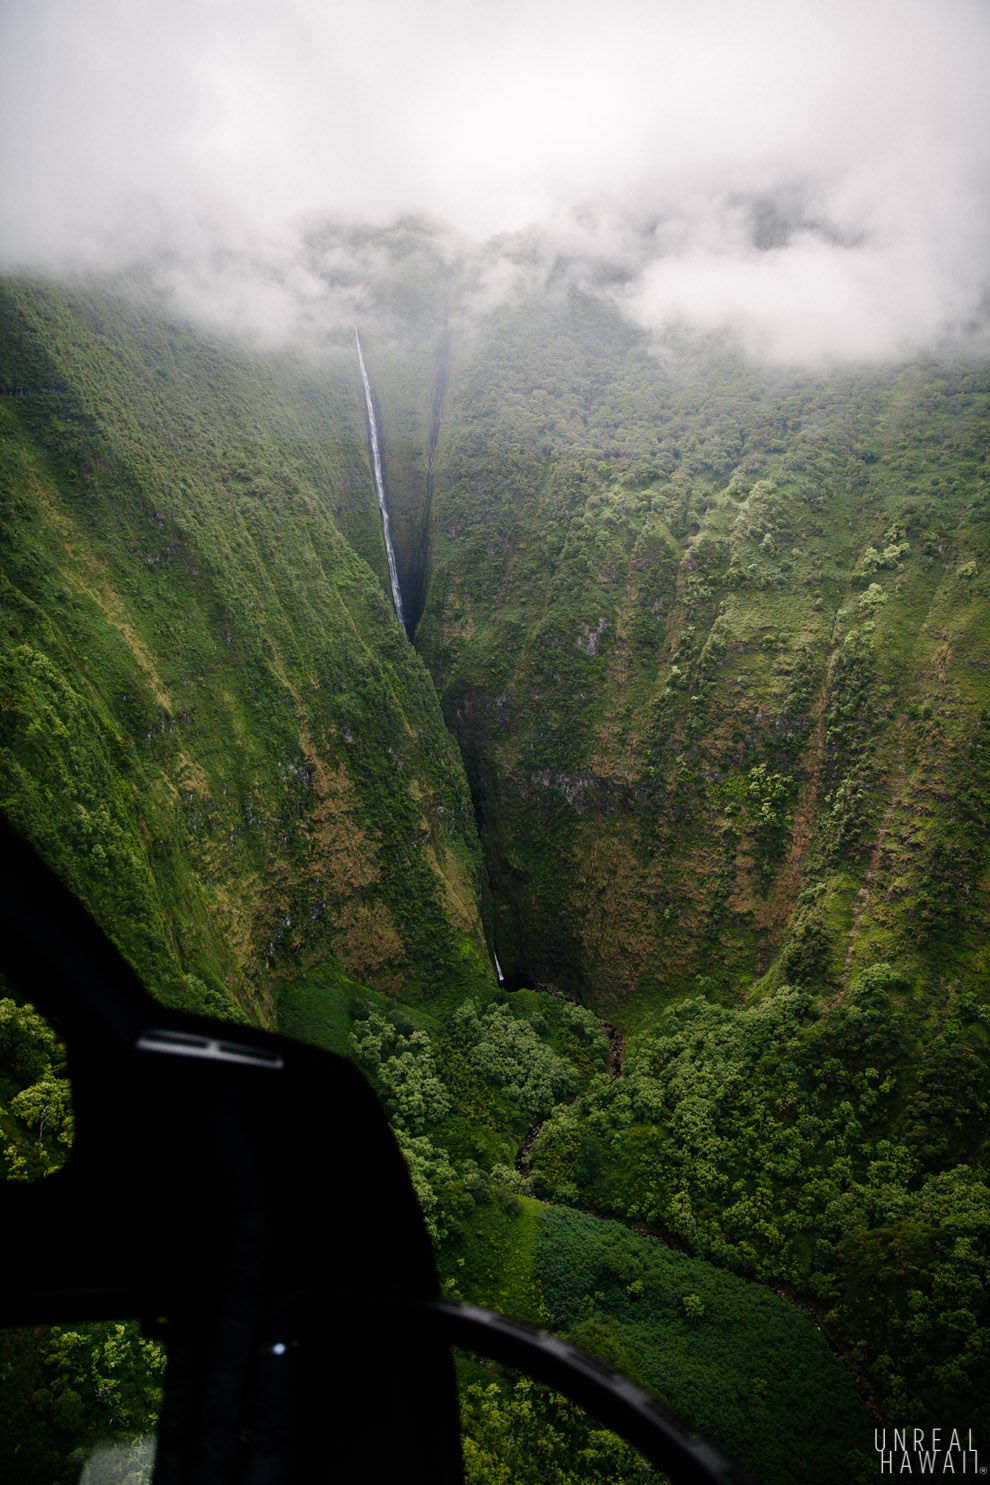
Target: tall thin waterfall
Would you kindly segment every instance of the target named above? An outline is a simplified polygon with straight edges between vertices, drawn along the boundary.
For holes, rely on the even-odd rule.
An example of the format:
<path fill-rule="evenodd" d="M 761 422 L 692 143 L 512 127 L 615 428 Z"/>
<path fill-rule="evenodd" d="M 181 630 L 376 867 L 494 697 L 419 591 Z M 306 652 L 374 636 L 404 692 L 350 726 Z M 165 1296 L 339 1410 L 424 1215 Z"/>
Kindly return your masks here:
<path fill-rule="evenodd" d="M 380 512 L 394 607 L 399 622 L 405 627 L 405 620 L 398 578 L 396 561 L 390 533 L 390 526 L 385 494 L 383 470 L 378 434 L 370 383 L 364 360 L 358 331 L 355 326 L 355 338 L 364 393 L 372 458 L 375 489 Z"/>

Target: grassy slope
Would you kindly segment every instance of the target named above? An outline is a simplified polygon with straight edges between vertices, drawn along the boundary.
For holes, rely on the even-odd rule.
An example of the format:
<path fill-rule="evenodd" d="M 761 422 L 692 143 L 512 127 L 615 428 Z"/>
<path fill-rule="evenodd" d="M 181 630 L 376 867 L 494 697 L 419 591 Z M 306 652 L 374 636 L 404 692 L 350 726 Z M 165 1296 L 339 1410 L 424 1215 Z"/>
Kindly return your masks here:
<path fill-rule="evenodd" d="M 270 1021 L 278 985 L 319 965 L 411 999 L 487 975 L 476 905 L 479 860 L 460 767 L 421 664 L 398 629 L 379 582 L 341 536 L 335 513 L 357 546 L 371 548 L 376 518 L 351 356 L 320 367 L 240 353 L 168 322 L 148 296 L 110 299 L 98 292 L 9 283 L 3 290 L 3 603 L 4 653 L 3 806 L 112 929 L 156 992 L 193 1003 L 223 1005 L 229 993 L 246 1013 Z"/>

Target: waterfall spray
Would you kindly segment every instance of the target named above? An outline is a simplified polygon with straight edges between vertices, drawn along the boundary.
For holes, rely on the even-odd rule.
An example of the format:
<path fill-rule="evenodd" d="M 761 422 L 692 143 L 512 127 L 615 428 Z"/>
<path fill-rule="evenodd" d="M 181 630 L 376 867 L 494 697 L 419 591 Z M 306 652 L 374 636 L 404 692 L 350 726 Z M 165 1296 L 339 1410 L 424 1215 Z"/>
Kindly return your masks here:
<path fill-rule="evenodd" d="M 355 327 L 355 338 L 364 392 L 376 494 L 380 512 L 392 595 L 396 615 L 401 625 L 405 626 L 405 621 L 394 550 L 391 539 L 389 517 L 386 503 L 382 462 L 370 383 L 366 368 L 357 327 Z"/>

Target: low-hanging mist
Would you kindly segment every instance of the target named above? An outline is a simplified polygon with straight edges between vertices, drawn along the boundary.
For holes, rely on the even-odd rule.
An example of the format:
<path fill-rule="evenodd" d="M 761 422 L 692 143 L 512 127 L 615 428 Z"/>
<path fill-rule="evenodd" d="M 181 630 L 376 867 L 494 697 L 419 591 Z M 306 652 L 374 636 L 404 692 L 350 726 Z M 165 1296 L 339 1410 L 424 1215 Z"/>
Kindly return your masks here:
<path fill-rule="evenodd" d="M 587 6 L 508 4 L 495 19 L 442 0 L 408 10 L 386 0 L 352 11 L 252 4 L 175 5 L 166 16 L 90 0 L 67 13 L 55 3 L 15 4 L 5 14 L 0 146 L 5 189 L 0 214 L 0 262 L 13 268 L 112 270 L 149 259 L 184 309 L 234 329 L 288 338 L 354 308 L 330 296 L 307 260 L 306 232 L 323 219 L 381 225 L 412 213 L 448 224 L 449 253 L 470 258 L 480 301 L 570 278 L 612 294 L 643 324 L 729 328 L 756 356 L 789 362 L 893 359 L 943 342 L 978 339 L 985 324 L 989 221 L 985 144 L 990 111 L 983 79 L 989 23 L 984 6 L 955 0 L 934 12 L 919 3 L 784 7 L 767 0 L 740 10 L 721 1 L 654 9 L 626 0 L 602 16 Z"/>

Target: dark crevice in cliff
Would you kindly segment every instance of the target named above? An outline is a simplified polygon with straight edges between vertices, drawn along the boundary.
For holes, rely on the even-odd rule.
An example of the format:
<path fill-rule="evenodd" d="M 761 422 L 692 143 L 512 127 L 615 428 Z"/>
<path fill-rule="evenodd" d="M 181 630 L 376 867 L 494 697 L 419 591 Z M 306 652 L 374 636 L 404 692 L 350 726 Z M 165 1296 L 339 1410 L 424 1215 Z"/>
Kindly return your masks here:
<path fill-rule="evenodd" d="M 408 564 L 407 632 L 413 638 L 425 607 L 430 557 L 430 523 L 434 484 L 435 459 L 439 438 L 443 406 L 448 386 L 450 358 L 449 305 L 449 276 L 444 293 L 444 324 L 436 347 L 436 367 L 433 409 L 429 440 L 426 482 L 417 548 Z"/>
<path fill-rule="evenodd" d="M 533 990 L 537 988 L 536 983 L 532 977 L 524 973 L 503 974 L 499 981 L 500 987 L 508 991 Z"/>

